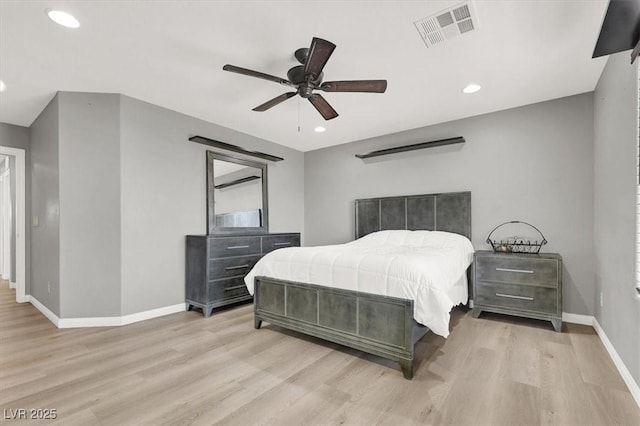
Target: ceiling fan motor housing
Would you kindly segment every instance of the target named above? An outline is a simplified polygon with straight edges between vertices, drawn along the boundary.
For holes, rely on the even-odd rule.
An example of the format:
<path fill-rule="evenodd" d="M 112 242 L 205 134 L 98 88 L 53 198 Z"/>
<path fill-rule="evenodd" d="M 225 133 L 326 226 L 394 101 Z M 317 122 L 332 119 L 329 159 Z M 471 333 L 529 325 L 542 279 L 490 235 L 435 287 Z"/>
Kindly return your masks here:
<path fill-rule="evenodd" d="M 300 65 L 292 68 L 287 72 L 287 76 L 289 80 L 296 85 L 304 83 L 308 81 L 318 86 L 321 82 L 324 74 L 321 72 L 318 77 L 312 80 L 310 79 L 314 76 L 311 74 L 305 74 L 304 69 L 305 71 L 305 65 Z"/>

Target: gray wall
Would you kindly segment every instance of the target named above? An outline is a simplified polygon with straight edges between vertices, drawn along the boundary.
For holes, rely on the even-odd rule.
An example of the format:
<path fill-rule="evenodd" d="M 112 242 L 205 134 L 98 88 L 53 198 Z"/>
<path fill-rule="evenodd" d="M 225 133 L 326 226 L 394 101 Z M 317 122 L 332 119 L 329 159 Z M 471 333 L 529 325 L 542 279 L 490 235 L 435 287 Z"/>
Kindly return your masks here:
<path fill-rule="evenodd" d="M 119 316 L 121 311 L 120 276 L 120 107 L 120 96 L 113 94 L 93 94 L 60 92 L 58 96 L 59 108 L 59 176 L 60 198 L 60 279 L 62 286 L 60 297 L 60 318 Z"/>
<path fill-rule="evenodd" d="M 25 203 L 26 217 L 30 218 L 30 163 L 29 146 L 30 132 L 29 128 L 0 122 L 0 146 L 22 149 L 25 150 L 25 168 L 26 186 Z M 10 156 L 12 195 L 14 210 L 12 229 L 11 251 L 12 255 L 12 268 L 11 279 L 15 283 L 16 260 L 15 245 L 16 209 L 15 188 L 16 179 L 15 170 L 15 156 Z M 26 246 L 26 281 L 25 292 L 29 295 L 30 271 L 30 223 L 27 219 L 25 240 Z"/>
<path fill-rule="evenodd" d="M 636 66 L 630 66 L 628 52 L 623 52 L 615 55 L 611 55 L 596 87 L 595 96 L 595 230 L 594 240 L 596 265 L 595 317 L 638 384 L 640 382 L 640 298 L 636 296 L 635 288 L 636 216 L 636 160 L 638 121 L 638 79 Z M 599 304 L 600 292 L 603 297 L 603 308 Z"/>
<path fill-rule="evenodd" d="M 334 244 L 352 240 L 354 236 L 354 200 L 358 198 L 472 190 L 472 237 L 475 249 L 488 249 L 485 239 L 493 227 L 508 220 L 521 220 L 534 224 L 543 231 L 549 243 L 543 250 L 562 254 L 565 263 L 564 280 L 564 312 L 591 315 L 594 308 L 593 231 L 593 95 L 589 93 L 455 121 L 305 153 L 305 236 L 307 245 Z M 439 139 L 461 135 L 468 141 L 464 144 L 422 150 L 365 160 L 355 158 L 355 154 L 400 145 Z"/>
<path fill-rule="evenodd" d="M 59 146 L 58 123 L 59 111 L 58 96 L 55 96 L 31 126 L 30 145 L 31 187 L 31 218 L 37 218 L 39 222 L 37 226 L 28 217 L 27 226 L 31 226 L 31 284 L 29 293 L 55 314 L 60 317 L 60 227 L 60 203 L 58 150 Z M 50 282 L 51 290 L 47 290 Z"/>
<path fill-rule="evenodd" d="M 270 231 L 275 232 L 281 231 L 302 232 L 304 224 L 304 160 L 301 152 L 127 97 L 121 96 L 121 188 L 122 212 L 121 222 L 122 254 L 122 314 L 128 314 L 184 302 L 185 234 L 206 234 L 206 150 L 211 148 L 188 141 L 188 136 L 199 135 L 283 157 L 284 161 L 268 164 Z"/>
<path fill-rule="evenodd" d="M 184 303 L 184 270 L 185 234 L 206 234 L 206 146 L 188 142 L 188 136 L 198 134 L 284 157 L 286 161 L 269 164 L 270 231 L 302 231 L 304 218 L 304 160 L 301 152 L 120 95 L 59 92 L 31 126 L 31 183 L 32 216 L 38 216 L 39 225 L 32 230 L 32 282 L 30 293 L 61 318 L 119 316 Z"/>

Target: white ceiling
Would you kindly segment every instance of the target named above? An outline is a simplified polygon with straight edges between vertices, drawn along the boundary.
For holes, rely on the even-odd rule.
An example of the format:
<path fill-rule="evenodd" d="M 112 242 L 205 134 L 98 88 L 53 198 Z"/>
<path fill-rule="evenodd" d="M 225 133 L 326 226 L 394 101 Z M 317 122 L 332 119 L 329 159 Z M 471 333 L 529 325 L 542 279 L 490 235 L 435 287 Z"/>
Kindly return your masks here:
<path fill-rule="evenodd" d="M 0 96 L 0 121 L 28 127 L 58 90 L 120 93 L 303 151 L 314 149 L 594 90 L 607 58 L 590 59 L 609 1 L 569 0 L 542 1 L 509 0 L 473 1 L 480 29 L 427 49 L 412 22 L 460 3 L 458 1 L 40 1 L 0 1 L 0 78 L 8 87 Z M 261 114 L 250 109 L 288 90 L 271 82 L 222 71 L 222 66 L 227 63 L 283 77 L 288 69 L 297 64 L 292 53 L 300 47 L 307 47 L 315 35 L 338 45 L 324 70 L 325 80 L 388 79 L 386 94 L 322 93 L 341 116 L 326 123 L 309 102 L 297 96 Z M 49 20 L 45 13 L 46 8 L 70 11 L 82 24 L 74 30 L 61 27 Z M 481 83 L 483 90 L 473 95 L 462 94 L 462 87 L 471 82 Z M 315 134 L 313 128 L 322 123 L 328 131 Z"/>

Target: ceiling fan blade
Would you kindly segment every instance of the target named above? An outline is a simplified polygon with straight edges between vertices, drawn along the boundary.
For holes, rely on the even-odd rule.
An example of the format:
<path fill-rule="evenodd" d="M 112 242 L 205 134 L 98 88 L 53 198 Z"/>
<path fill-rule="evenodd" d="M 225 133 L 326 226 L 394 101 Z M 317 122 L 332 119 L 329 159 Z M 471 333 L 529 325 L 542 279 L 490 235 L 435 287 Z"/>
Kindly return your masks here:
<path fill-rule="evenodd" d="M 353 81 L 336 81 L 324 82 L 320 87 L 320 89 L 326 92 L 358 92 L 381 93 L 385 93 L 387 86 L 387 80 L 355 80 Z"/>
<path fill-rule="evenodd" d="M 338 114 L 324 98 L 319 94 L 312 94 L 308 99 L 323 117 L 326 120 L 330 120 L 338 116 Z"/>
<path fill-rule="evenodd" d="M 305 75 L 309 74 L 313 76 L 313 80 L 319 76 L 336 46 L 331 42 L 318 38 L 313 37 L 308 56 L 308 57 L 305 63 L 304 73 Z"/>
<path fill-rule="evenodd" d="M 275 106 L 296 95 L 298 92 L 289 92 L 278 96 L 254 108 L 253 107 L 253 111 L 263 112 Z"/>
<path fill-rule="evenodd" d="M 284 85 L 294 87 L 296 86 L 293 83 L 286 79 L 279 77 L 256 71 L 228 64 L 223 66 L 223 70 L 240 74 L 244 75 L 258 78 L 274 82 Z"/>

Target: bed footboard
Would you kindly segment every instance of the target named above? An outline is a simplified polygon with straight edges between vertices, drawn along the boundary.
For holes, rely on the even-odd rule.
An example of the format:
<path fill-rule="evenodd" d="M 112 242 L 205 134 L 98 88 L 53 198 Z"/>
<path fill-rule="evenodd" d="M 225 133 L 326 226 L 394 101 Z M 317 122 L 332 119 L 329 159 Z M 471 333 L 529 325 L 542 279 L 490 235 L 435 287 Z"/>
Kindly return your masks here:
<path fill-rule="evenodd" d="M 427 327 L 417 324 L 413 318 L 413 301 L 404 299 L 288 281 L 265 277 L 255 277 L 254 318 L 256 328 L 260 328 L 262 321 L 326 340 L 399 362 L 405 378 L 409 379 L 413 377 L 414 344 L 428 331 Z"/>

